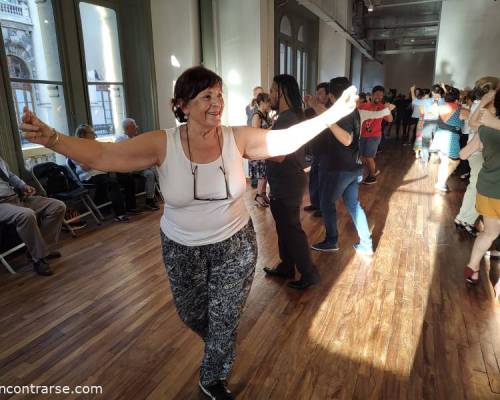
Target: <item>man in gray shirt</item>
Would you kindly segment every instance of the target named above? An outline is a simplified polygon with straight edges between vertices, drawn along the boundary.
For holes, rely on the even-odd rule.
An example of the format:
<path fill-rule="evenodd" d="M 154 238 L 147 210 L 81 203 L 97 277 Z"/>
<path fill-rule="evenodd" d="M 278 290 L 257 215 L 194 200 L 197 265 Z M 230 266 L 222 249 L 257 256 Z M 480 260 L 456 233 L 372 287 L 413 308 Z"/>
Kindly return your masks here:
<path fill-rule="evenodd" d="M 58 200 L 35 195 L 36 189 L 27 184 L 10 170 L 6 162 L 0 156 L 0 224 L 11 224 L 15 225 L 17 233 L 26 246 L 33 260 L 33 268 L 37 274 L 47 276 L 53 274 L 48 264 L 48 259 L 61 257 L 60 253 L 54 249 L 59 237 L 66 209 L 65 204 Z M 37 219 L 41 220 L 39 226 Z"/>
<path fill-rule="evenodd" d="M 156 176 L 155 168 L 149 168 L 142 171 L 137 171 L 136 173 L 144 177 L 146 182 L 145 184 L 146 200 L 146 208 L 153 210 L 157 210 L 160 208 L 155 200 Z M 137 136 L 139 133 L 139 128 L 134 119 L 130 118 L 125 118 L 122 122 L 123 133 L 119 135 L 115 138 L 115 142 L 119 142 L 130 139 Z"/>

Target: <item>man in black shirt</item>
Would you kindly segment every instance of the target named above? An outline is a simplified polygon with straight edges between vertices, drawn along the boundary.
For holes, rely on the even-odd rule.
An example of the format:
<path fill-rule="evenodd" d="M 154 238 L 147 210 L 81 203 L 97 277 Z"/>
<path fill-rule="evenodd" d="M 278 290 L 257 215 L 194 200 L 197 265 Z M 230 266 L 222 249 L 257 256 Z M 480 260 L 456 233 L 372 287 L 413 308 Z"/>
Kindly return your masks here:
<path fill-rule="evenodd" d="M 336 219 L 336 201 L 342 196 L 345 205 L 352 218 L 361 241 L 353 246 L 358 253 L 369 255 L 373 255 L 372 239 L 365 213 L 359 201 L 359 185 L 362 180 L 363 165 L 360 160 L 359 153 L 360 119 L 358 111 L 355 111 L 330 127 L 331 133 L 323 138 L 323 146 L 325 150 L 321 155 L 320 164 L 321 188 L 320 208 L 323 216 L 326 232 L 326 238 L 321 242 L 313 245 L 312 249 L 323 252 L 339 251 L 338 240 L 338 233 Z M 344 89 L 350 86 L 349 80 L 343 76 L 330 80 L 330 100 L 334 103 L 341 95 Z"/>
<path fill-rule="evenodd" d="M 309 175 L 309 191 L 310 205 L 304 207 L 304 211 L 314 211 L 314 217 L 321 217 L 321 212 L 319 211 L 320 205 L 320 188 L 319 165 L 319 159 L 318 150 L 322 149 L 315 144 L 320 142 L 317 137 L 308 144 L 309 151 L 312 156 L 312 160 Z M 323 82 L 316 87 L 316 101 L 328 108 L 331 106 L 329 95 L 329 83 Z M 311 108 L 307 108 L 305 111 L 305 118 L 311 118 L 317 115 L 315 111 Z"/>
<path fill-rule="evenodd" d="M 288 286 L 297 289 L 304 289 L 319 282 L 320 278 L 317 269 L 313 266 L 309 247 L 305 233 L 302 228 L 300 220 L 300 209 L 307 181 L 304 171 L 305 163 L 305 154 L 303 146 L 294 153 L 284 156 L 266 160 L 266 173 L 271 190 L 270 201 L 271 212 L 275 220 L 278 239 L 279 252 L 281 260 L 280 264 L 275 268 L 264 268 L 265 272 L 269 275 L 293 279 L 296 266 L 301 276 L 299 280 L 289 282 Z M 297 82 L 294 77 L 287 75 L 279 75 L 274 78 L 270 93 L 272 106 L 279 111 L 278 117 L 272 129 L 281 129 L 289 127 L 304 118 L 302 106 L 302 100 Z"/>

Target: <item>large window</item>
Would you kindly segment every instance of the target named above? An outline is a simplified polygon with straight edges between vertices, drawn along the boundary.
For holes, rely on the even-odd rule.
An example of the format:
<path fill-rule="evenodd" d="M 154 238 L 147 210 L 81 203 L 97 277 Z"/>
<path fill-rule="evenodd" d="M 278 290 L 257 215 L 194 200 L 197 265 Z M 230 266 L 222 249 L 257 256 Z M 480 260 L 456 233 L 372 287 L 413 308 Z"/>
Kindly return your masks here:
<path fill-rule="evenodd" d="M 81 2 L 79 6 L 83 40 L 86 77 L 91 114 L 91 121 L 97 135 L 101 137 L 121 133 L 121 122 L 126 116 L 122 67 L 118 34 L 116 12 L 112 9 L 88 3 Z"/>
<path fill-rule="evenodd" d="M 318 73 L 317 64 L 319 37 L 319 21 L 318 17 L 298 2 L 294 1 L 274 1 L 274 22 L 275 44 L 274 48 L 275 74 L 286 73 L 295 77 L 302 94 L 314 92 Z"/>
<path fill-rule="evenodd" d="M 13 103 L 18 124 L 20 123 L 24 107 L 27 107 L 38 115 L 43 120 L 60 131 L 67 132 L 68 127 L 64 93 L 64 83 L 62 79 L 52 5 L 51 1 L 27 0 L 0 0 L 0 22 L 8 68 L 8 77 L 12 93 Z M 30 144 L 21 137 L 22 148 L 27 148 L 36 146 Z"/>

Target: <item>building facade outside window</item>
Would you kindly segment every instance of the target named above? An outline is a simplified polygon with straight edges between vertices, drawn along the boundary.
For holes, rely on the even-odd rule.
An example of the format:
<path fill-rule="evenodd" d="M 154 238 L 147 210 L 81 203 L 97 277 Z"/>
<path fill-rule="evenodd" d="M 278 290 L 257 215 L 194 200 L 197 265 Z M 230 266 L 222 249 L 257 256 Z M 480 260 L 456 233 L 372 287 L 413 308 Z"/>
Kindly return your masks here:
<path fill-rule="evenodd" d="M 84 52 L 86 79 L 91 115 L 91 122 L 98 137 L 105 137 L 121 133 L 121 122 L 126 116 L 123 75 L 116 13 L 113 9 L 80 1 L 79 6 Z"/>
<path fill-rule="evenodd" d="M 0 23 L 8 69 L 8 78 L 10 85 L 17 122 L 19 124 L 25 105 L 42 119 L 60 131 L 67 132 L 68 127 L 64 89 L 64 83 L 62 78 L 52 4 L 50 0 L 46 1 L 28 0 L 0 0 Z M 23 148 L 37 147 L 20 138 Z"/>

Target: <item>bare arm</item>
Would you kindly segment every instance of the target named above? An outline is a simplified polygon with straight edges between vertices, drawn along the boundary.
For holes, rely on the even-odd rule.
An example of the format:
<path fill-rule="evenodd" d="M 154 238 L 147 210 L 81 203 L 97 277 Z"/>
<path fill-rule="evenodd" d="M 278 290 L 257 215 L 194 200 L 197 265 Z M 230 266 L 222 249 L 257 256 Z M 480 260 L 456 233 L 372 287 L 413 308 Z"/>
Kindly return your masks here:
<path fill-rule="evenodd" d="M 311 119 L 302 122 L 286 129 L 276 130 L 270 130 L 241 127 L 234 128 L 234 132 L 237 144 L 244 157 L 251 159 L 266 159 L 272 157 L 287 155 L 294 152 L 325 129 L 353 111 L 356 105 L 357 96 L 355 87 L 348 88 L 335 104 L 326 111 L 319 115 Z"/>
<path fill-rule="evenodd" d="M 410 91 L 412 99 L 412 101 L 417 99 L 415 92 L 415 85 L 413 85 L 412 87 L 411 85 Z"/>
<path fill-rule="evenodd" d="M 251 124 L 253 128 L 261 128 L 261 120 L 258 114 L 254 114 L 252 118 Z"/>
<path fill-rule="evenodd" d="M 379 111 L 375 111 L 363 110 L 359 109 L 360 117 L 360 124 L 362 125 L 365 120 L 383 118 L 389 115 L 391 115 L 391 110 L 395 107 L 391 104 L 390 106 L 383 109 Z"/>
<path fill-rule="evenodd" d="M 482 144 L 480 140 L 479 135 L 475 135 L 472 139 L 465 147 L 460 150 L 460 157 L 462 160 L 466 160 L 475 152 L 481 149 L 482 149 Z"/>
<path fill-rule="evenodd" d="M 334 124 L 330 126 L 330 130 L 337 140 L 345 146 L 349 146 L 352 142 L 353 141 L 353 137 L 351 133 L 345 130 L 336 124 Z"/>
<path fill-rule="evenodd" d="M 25 107 L 22 128 L 25 138 L 32 142 L 48 147 L 90 168 L 102 171 L 129 172 L 140 170 L 156 165 L 160 165 L 166 156 L 166 134 L 161 131 L 155 131 L 143 134 L 129 140 L 117 143 L 105 143 L 92 140 L 73 137 L 58 133 L 41 121 Z"/>

